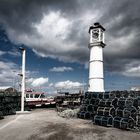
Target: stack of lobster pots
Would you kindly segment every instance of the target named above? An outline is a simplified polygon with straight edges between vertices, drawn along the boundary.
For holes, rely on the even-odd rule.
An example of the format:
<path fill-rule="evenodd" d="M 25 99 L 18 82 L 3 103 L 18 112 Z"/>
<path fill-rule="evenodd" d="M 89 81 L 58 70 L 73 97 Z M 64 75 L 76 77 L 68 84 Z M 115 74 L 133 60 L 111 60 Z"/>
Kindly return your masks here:
<path fill-rule="evenodd" d="M 91 92 L 86 92 L 80 108 L 80 112 L 78 113 L 78 117 L 84 119 L 92 119 L 94 124 L 105 126 L 110 126 L 123 129 L 132 129 L 137 126 L 140 127 L 140 113 L 139 109 L 140 105 L 140 97 L 139 99 L 140 92 L 135 93 L 137 92 L 119 91 L 114 91 L 110 92 L 101 93 Z"/>
<path fill-rule="evenodd" d="M 80 93 L 74 93 L 72 94 L 66 93 L 62 94 L 57 95 L 56 100 L 56 110 L 59 112 L 61 112 L 68 109 L 73 109 L 71 110 L 79 108 L 80 104 L 81 106 L 81 101 L 83 97 L 84 96 Z"/>
<path fill-rule="evenodd" d="M 21 98 L 21 93 L 17 92 L 1 92 L 0 95 L 0 119 L 2 119 L 5 117 L 3 116 L 10 115 L 16 114 L 16 111 L 20 110 Z"/>

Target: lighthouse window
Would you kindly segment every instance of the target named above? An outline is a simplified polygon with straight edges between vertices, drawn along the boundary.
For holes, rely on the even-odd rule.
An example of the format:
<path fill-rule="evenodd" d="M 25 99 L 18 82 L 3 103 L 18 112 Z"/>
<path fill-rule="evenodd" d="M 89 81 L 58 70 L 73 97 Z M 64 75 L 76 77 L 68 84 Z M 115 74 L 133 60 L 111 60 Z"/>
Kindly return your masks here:
<path fill-rule="evenodd" d="M 99 30 L 93 30 L 92 32 L 92 36 L 94 40 L 97 40 L 99 36 Z"/>
<path fill-rule="evenodd" d="M 101 42 L 103 39 L 103 33 L 101 31 L 100 36 Z"/>

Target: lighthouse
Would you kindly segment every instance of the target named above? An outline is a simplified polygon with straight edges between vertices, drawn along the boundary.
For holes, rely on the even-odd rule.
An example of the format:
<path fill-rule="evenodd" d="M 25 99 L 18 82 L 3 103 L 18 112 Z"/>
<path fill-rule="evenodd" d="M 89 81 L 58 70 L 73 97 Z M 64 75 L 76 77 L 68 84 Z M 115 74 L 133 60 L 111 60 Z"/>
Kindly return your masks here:
<path fill-rule="evenodd" d="M 104 81 L 103 64 L 103 49 L 105 46 L 104 37 L 104 33 L 105 29 L 99 24 L 101 23 L 94 23 L 94 24 L 92 27 L 91 25 L 89 29 L 90 41 L 89 46 L 90 52 L 89 69 L 89 84 L 88 91 L 91 92 L 104 92 Z"/>

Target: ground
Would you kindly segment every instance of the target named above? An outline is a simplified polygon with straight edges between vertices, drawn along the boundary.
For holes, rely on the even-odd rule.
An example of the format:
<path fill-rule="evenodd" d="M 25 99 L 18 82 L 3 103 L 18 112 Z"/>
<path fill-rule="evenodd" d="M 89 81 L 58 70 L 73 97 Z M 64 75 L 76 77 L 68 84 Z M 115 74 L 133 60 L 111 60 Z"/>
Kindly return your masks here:
<path fill-rule="evenodd" d="M 5 117 L 5 119 L 1 120 L 0 121 L 0 140 L 133 140 L 139 140 L 140 138 L 140 132 L 126 131 L 110 127 L 104 127 L 95 125 L 89 120 L 84 120 L 75 118 L 73 119 L 68 119 L 59 117 L 54 109 L 37 109 L 32 111 L 28 114 L 13 115 Z"/>

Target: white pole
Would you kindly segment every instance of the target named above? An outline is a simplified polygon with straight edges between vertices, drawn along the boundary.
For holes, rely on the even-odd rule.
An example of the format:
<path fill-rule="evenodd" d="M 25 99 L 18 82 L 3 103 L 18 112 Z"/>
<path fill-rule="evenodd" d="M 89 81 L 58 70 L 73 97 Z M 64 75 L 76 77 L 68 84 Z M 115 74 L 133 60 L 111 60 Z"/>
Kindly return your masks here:
<path fill-rule="evenodd" d="M 26 53 L 25 49 L 22 48 L 22 83 L 21 87 L 22 85 L 21 90 L 22 91 L 21 98 L 21 112 L 25 111 L 24 110 L 24 103 L 25 89 L 25 55 Z"/>

